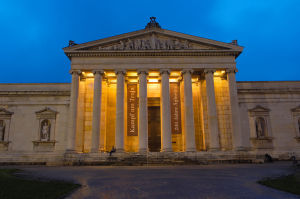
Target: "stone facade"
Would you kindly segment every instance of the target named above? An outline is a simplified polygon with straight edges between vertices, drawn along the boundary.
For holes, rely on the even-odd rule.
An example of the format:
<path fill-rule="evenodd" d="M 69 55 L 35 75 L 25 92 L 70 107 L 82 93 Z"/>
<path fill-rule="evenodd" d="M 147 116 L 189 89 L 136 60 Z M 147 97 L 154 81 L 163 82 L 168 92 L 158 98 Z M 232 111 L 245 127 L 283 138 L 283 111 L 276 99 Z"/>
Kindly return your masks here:
<path fill-rule="evenodd" d="M 277 158 L 286 159 L 293 155 L 300 156 L 300 82 L 235 82 L 236 59 L 243 50 L 236 42 L 224 43 L 162 29 L 153 18 L 145 29 L 138 31 L 81 44 L 70 43 L 69 47 L 63 49 L 71 61 L 72 84 L 0 84 L 0 163 L 7 163 L 104 163 L 115 161 L 120 161 L 161 162 L 190 160 L 198 162 L 211 161 L 253 161 L 262 157 L 266 152 Z M 112 157 L 108 154 L 112 151 Z"/>

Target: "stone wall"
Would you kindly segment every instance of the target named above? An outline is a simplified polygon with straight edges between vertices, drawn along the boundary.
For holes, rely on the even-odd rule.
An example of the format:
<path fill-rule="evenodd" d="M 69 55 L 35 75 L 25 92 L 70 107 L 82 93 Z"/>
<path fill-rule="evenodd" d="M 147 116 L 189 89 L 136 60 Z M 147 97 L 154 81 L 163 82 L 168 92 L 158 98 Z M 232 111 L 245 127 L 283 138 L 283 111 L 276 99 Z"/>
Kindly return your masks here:
<path fill-rule="evenodd" d="M 300 151 L 300 143 L 298 137 L 299 129 L 293 118 L 293 112 L 292 110 L 300 105 L 300 81 L 293 81 L 273 82 L 238 82 L 238 92 L 243 138 L 244 147 L 245 145 L 256 151 L 268 151 L 276 155 L 288 155 Z M 258 114 L 260 115 L 265 114 L 268 121 L 267 128 L 269 140 L 259 139 L 257 141 L 255 133 L 256 129 L 255 124 L 250 120 L 253 114 Z M 266 109 L 265 113 L 262 109 L 256 113 L 251 111 L 257 106 Z M 266 146 L 258 146 L 259 143 Z"/>
<path fill-rule="evenodd" d="M 67 137 L 66 136 L 68 121 L 68 114 L 70 90 L 70 84 L 0 84 L 0 107 L 8 111 L 12 112 L 10 125 L 5 128 L 9 128 L 7 138 L 8 144 L 8 148 L 1 152 L 20 152 L 20 153 L 45 151 L 50 152 L 65 152 L 66 141 Z M 50 133 L 50 140 L 45 142 L 40 142 L 40 135 L 41 131 L 40 122 L 38 111 L 44 113 L 45 117 L 49 116 L 48 120 L 51 120 Z M 53 112 L 54 116 L 48 115 Z"/>

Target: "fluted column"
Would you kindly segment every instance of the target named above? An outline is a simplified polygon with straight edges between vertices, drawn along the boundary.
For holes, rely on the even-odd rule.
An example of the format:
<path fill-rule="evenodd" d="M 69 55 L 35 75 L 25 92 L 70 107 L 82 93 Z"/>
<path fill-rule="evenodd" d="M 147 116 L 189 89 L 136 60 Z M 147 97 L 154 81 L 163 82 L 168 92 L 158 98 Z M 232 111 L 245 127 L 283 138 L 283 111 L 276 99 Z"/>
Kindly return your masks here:
<path fill-rule="evenodd" d="M 192 70 L 188 69 L 186 69 L 182 71 L 182 72 L 184 83 L 184 103 L 185 109 L 184 107 L 185 125 L 185 131 L 186 137 L 185 135 L 186 143 L 186 151 L 194 151 L 196 150 L 195 143 L 195 132 L 194 119 L 193 104 L 192 85 L 192 80 L 191 78 Z"/>
<path fill-rule="evenodd" d="M 101 104 L 102 84 L 102 78 L 103 70 L 95 70 L 94 72 L 93 70 L 94 76 L 94 86 L 93 105 L 93 109 L 92 128 L 92 141 L 91 152 L 98 152 L 99 150 L 99 146 L 100 130 L 101 110 Z"/>
<path fill-rule="evenodd" d="M 81 72 L 82 71 L 76 70 L 71 70 L 70 73 L 72 74 L 71 91 L 70 101 L 69 116 L 68 136 L 67 141 L 67 150 L 70 151 L 75 151 L 75 144 L 76 134 L 77 108 L 78 102 L 79 84 L 79 80 Z"/>
<path fill-rule="evenodd" d="M 208 126 L 210 135 L 209 136 L 210 140 L 209 149 L 212 150 L 219 150 L 220 147 L 219 142 L 218 122 L 216 106 L 215 95 L 214 85 L 214 81 L 213 77 L 215 70 L 209 69 L 205 69 L 207 70 L 204 70 L 206 82 L 207 103 L 208 117 Z"/>
<path fill-rule="evenodd" d="M 171 122 L 171 118 L 170 99 L 169 78 L 170 70 L 163 69 L 161 71 L 160 69 L 161 79 L 161 101 L 160 99 L 161 107 L 161 128 L 162 132 L 161 135 L 161 151 L 165 152 L 172 151 Z"/>
<path fill-rule="evenodd" d="M 147 98 L 147 79 L 148 71 L 144 70 L 140 70 L 138 71 L 139 79 L 139 132 L 139 151 L 142 152 L 146 152 L 148 149 L 148 117 Z"/>
<path fill-rule="evenodd" d="M 228 69 L 226 70 L 227 74 L 227 77 L 229 89 L 230 98 L 231 112 L 232 116 L 231 118 L 232 122 L 233 138 L 233 146 L 235 150 L 244 150 L 245 148 L 244 146 L 243 148 L 241 129 L 239 109 L 238 101 L 237 90 L 235 74 L 238 71 L 235 69 Z"/>
<path fill-rule="evenodd" d="M 115 140 L 116 150 L 119 152 L 123 152 L 124 150 L 124 82 L 125 78 L 124 77 L 126 73 L 126 71 L 124 70 L 117 70 L 115 71 L 117 78 L 117 85 L 116 112 L 116 123 Z"/>

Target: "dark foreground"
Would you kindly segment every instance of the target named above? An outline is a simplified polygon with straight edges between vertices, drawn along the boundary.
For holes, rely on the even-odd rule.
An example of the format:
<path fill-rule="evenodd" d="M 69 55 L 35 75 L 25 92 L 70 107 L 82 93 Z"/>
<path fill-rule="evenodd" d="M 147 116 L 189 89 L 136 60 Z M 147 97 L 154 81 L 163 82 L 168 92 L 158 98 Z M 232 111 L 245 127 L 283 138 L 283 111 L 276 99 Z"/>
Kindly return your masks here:
<path fill-rule="evenodd" d="M 199 198 L 210 199 L 232 199 L 236 198 L 251 199 L 263 199 L 268 198 L 277 199 L 282 198 L 286 199 L 299 198 L 295 195 L 266 187 L 256 182 L 266 177 L 276 177 L 289 174 L 294 171 L 291 166 L 291 162 L 279 162 L 271 164 L 243 164 L 219 165 L 172 166 L 130 167 L 102 167 L 96 166 L 74 167 L 18 167 L 31 175 L 53 179 L 68 180 L 82 185 L 83 186 L 68 197 L 73 199 L 92 198 L 115 199 L 154 198 L 168 198 L 177 199 L 188 198 L 195 199 Z"/>
<path fill-rule="evenodd" d="M 18 199 L 22 198 L 23 199 L 55 199 L 64 197 L 77 188 L 81 186 L 80 185 L 67 182 L 52 180 L 43 180 L 28 178 L 24 178 L 24 176 L 18 176 L 17 173 L 21 171 L 14 169 L 0 169 L 0 199 Z"/>

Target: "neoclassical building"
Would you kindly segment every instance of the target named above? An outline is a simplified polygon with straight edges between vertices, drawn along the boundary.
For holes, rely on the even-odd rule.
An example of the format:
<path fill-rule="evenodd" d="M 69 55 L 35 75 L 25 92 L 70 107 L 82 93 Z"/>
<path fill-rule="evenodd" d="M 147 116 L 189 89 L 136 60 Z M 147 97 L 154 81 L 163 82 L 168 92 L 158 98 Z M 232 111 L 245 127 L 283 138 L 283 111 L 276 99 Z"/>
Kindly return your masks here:
<path fill-rule="evenodd" d="M 165 160 L 192 159 L 196 161 L 241 160 L 257 160 L 267 153 L 278 159 L 286 159 L 293 155 L 300 156 L 300 81 L 274 82 L 237 82 L 235 76 L 237 69 L 236 59 L 243 52 L 243 47 L 239 46 L 236 40 L 226 43 L 162 29 L 152 17 L 151 20 L 144 29 L 111 37 L 80 44 L 70 41 L 68 46 L 63 49 L 66 55 L 71 60 L 72 84 L 0 84 L 0 163 L 62 163 L 91 162 L 96 163 L 120 160 L 129 159 L 133 161 L 147 159 L 154 160 Z"/>

